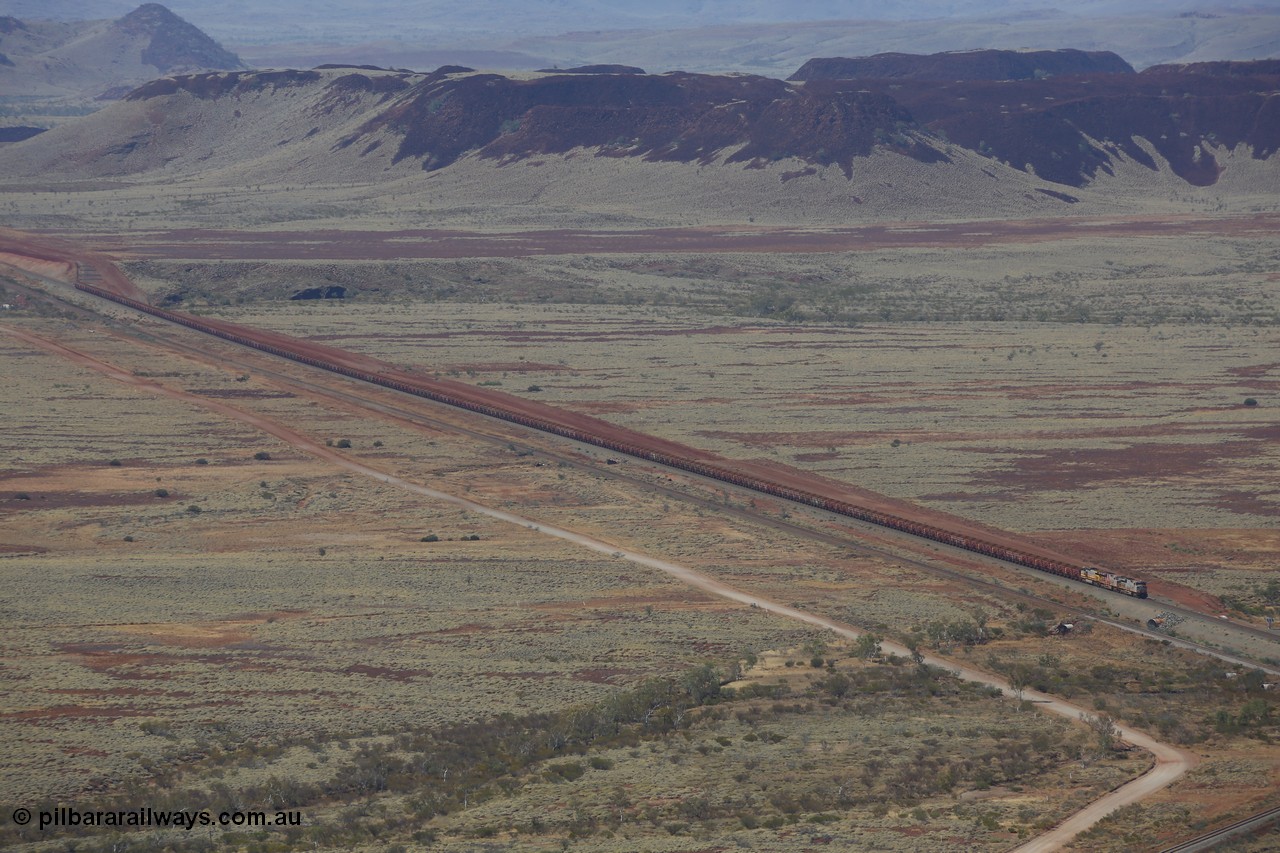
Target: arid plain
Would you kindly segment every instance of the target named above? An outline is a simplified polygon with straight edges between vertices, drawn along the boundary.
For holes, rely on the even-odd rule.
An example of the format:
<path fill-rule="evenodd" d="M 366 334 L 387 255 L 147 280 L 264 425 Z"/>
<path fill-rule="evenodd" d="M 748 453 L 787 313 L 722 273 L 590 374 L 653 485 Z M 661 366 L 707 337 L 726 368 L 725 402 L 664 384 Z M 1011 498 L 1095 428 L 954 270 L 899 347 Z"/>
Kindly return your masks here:
<path fill-rule="evenodd" d="M 1078 843 L 1085 850 L 1149 847 L 1262 807 L 1275 785 L 1267 716 L 1221 663 L 1098 626 L 1087 636 L 1044 637 L 1045 627 L 1109 605 L 1012 570 L 969 565 L 968 571 L 1060 602 L 1049 609 L 935 576 L 893 557 L 894 541 L 879 555 L 823 545 L 713 509 L 750 506 L 752 498 L 532 435 L 374 389 L 359 394 L 395 409 L 381 413 L 317 392 L 314 372 L 109 308 L 111 323 L 89 321 L 25 288 L 92 303 L 15 270 L 8 323 L 81 354 L 81 360 L 7 336 L 4 432 L 10 460 L 3 505 L 13 652 L 7 662 L 12 797 L 145 797 L 149 779 L 173 791 L 214 790 L 303 808 L 308 828 L 265 836 L 292 843 L 429 845 L 434 849 L 700 849 L 722 842 L 789 851 L 824 841 L 853 847 L 1006 849 L 1147 766 L 1140 753 L 1107 755 L 1090 732 L 931 673 L 923 684 L 911 664 L 866 663 L 856 648 L 752 609 L 714 599 L 655 573 L 353 475 L 201 400 L 276 422 L 322 446 L 414 482 L 696 567 L 745 589 L 1010 674 L 1192 748 L 1200 766 L 1157 798 L 1119 813 Z M 368 353 L 397 364 L 550 402 L 726 455 L 786 464 L 1005 529 L 1150 579 L 1156 592 L 1261 626 L 1275 554 L 1274 292 L 1271 241 L 1247 230 L 1239 236 L 1144 236 L 815 253 L 618 253 L 522 258 L 288 261 L 125 258 L 122 266 L 157 302 L 181 292 L 185 309 Z M 458 725 L 593 706 L 646 680 L 707 665 L 745 667 L 739 698 L 698 706 L 673 732 L 592 740 L 583 753 L 506 769 L 446 805 L 446 791 L 410 771 L 417 741 L 459 739 Z M 319 284 L 348 287 L 349 299 L 282 303 L 284 294 Z M 761 498 L 756 509 L 826 531 L 834 524 Z M 381 778 L 353 791 L 335 783 L 382 761 Z M 1208 637 L 1243 654 L 1280 658 L 1263 643 Z M 615 469 L 673 490 L 662 494 L 611 476 Z M 492 434 L 487 442 L 449 429 L 450 423 Z M 959 627 L 983 624 L 980 643 Z"/>
<path fill-rule="evenodd" d="M 1278 639 L 1266 621 L 1279 605 L 1280 259 L 1274 159 L 1207 141 L 1195 153 L 1222 166 L 1218 183 L 1193 187 L 1149 144 L 1084 185 L 1056 191 L 1030 171 L 903 124 L 844 172 L 781 153 L 756 163 L 650 162 L 607 147 L 505 159 L 465 155 L 438 172 L 392 154 L 393 130 L 370 119 L 425 75 L 329 71 L 197 78 L 58 129 L 50 144 L 0 152 L 15 175 L 0 186 L 5 225 L 0 318 L 0 576 L 4 581 L 3 800 L 26 805 L 301 810 L 299 827 L 135 833 L 0 826 L 0 842 L 18 849 L 429 850 L 1012 850 L 1155 766 L 1109 725 L 1112 720 L 1179 750 L 1185 775 L 1107 817 L 1071 842 L 1074 850 L 1157 850 L 1279 803 Z M 1153 597 L 1139 602 L 305 367 L 176 326 L 72 289 L 74 266 L 38 258 L 53 243 L 104 253 L 152 304 L 370 355 L 417 376 L 450 379 L 559 407 L 738 460 L 789 468 L 914 505 L 923 517 L 968 524 L 1148 580 Z M 775 604 L 849 627 L 843 636 L 788 617 Z M 957 678 L 945 662 L 988 672 L 1004 690 Z M 467 71 L 425 82 L 486 91 Z M 701 572 L 738 598 L 684 582 Z M 1041 713 L 1054 696 L 1081 713 Z M 518 122 L 486 145 L 512 145 Z M 362 154 L 340 142 L 359 129 Z M 419 104 L 428 119 L 451 102 Z"/>

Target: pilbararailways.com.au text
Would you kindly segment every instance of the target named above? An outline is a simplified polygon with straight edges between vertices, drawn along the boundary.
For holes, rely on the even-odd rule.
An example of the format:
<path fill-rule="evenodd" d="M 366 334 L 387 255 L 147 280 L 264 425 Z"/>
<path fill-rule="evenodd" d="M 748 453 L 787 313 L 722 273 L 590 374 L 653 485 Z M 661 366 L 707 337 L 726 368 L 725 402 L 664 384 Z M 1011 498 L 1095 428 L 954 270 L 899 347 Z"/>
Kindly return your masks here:
<path fill-rule="evenodd" d="M 67 807 L 59 807 L 52 810 L 37 812 L 38 826 L 41 830 L 68 827 L 161 828 L 180 828 L 191 830 L 197 827 L 254 827 L 259 828 L 302 826 L 302 813 L 296 810 L 272 812 L 250 811 L 158 811 L 148 807 L 126 810 L 83 810 Z"/>

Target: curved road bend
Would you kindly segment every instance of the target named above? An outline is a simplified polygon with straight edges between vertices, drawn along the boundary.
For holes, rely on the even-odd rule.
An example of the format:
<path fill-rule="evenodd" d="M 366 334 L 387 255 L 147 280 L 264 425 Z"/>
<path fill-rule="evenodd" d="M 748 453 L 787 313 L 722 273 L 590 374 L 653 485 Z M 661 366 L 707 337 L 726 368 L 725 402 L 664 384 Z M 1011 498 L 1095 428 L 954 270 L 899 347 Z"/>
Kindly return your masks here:
<path fill-rule="evenodd" d="M 269 419 L 213 399 L 201 397 L 142 378 L 39 335 L 9 327 L 0 327 L 1 332 L 102 374 L 116 381 L 204 408 L 251 425 L 282 440 L 297 449 L 343 469 L 401 489 L 573 543 L 605 555 L 627 560 L 667 574 L 701 591 L 836 633 L 854 640 L 864 632 L 844 623 L 800 610 L 736 588 L 702 572 L 565 528 L 545 524 L 414 483 L 353 460 L 298 432 Z M 1172 783 L 1197 763 L 1195 754 L 1161 743 L 1129 726 L 1118 726 L 1118 734 L 1125 740 L 1152 753 L 1156 762 L 1152 769 L 1087 806 L 1045 834 L 1017 848 L 1014 853 L 1038 853 L 1055 850 L 1117 808 L 1141 800 Z M 1012 687 L 1004 680 L 964 664 L 927 654 L 924 662 L 953 672 L 960 678 L 1012 693 Z M 1028 689 L 1022 695 L 1041 709 L 1075 721 L 1086 709 L 1052 696 Z M 886 641 L 881 645 L 887 652 L 909 657 L 909 650 L 898 644 Z"/>

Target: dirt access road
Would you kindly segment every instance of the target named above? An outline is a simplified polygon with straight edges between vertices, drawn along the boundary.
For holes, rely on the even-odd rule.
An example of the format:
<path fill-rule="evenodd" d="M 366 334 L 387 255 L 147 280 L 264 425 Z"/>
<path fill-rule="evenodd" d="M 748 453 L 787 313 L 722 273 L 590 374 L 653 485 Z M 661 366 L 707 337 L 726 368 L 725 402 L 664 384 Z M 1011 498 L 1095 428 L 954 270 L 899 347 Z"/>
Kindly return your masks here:
<path fill-rule="evenodd" d="M 800 610 L 725 583 L 711 575 L 576 531 L 538 521 L 414 483 L 348 457 L 313 438 L 263 416 L 137 376 L 85 353 L 24 330 L 0 325 L 0 332 L 100 373 L 108 379 L 206 409 L 253 426 L 310 455 L 342 469 L 418 495 L 478 513 L 572 543 L 615 559 L 622 559 L 671 576 L 703 592 L 786 618 L 830 631 L 852 640 L 864 633 L 853 626 Z M 1045 834 L 1017 848 L 1018 853 L 1053 851 L 1121 806 L 1137 802 L 1166 787 L 1196 765 L 1196 755 L 1159 742 L 1138 730 L 1118 725 L 1118 736 L 1154 755 L 1155 764 L 1147 773 L 1104 796 Z M 946 658 L 926 654 L 924 662 L 951 671 L 963 679 L 1013 693 L 1012 685 L 996 676 Z M 1071 719 L 1079 719 L 1087 709 L 1028 688 L 1022 696 L 1042 710 Z M 881 644 L 885 652 L 907 657 L 911 652 L 896 643 L 886 642 Z"/>

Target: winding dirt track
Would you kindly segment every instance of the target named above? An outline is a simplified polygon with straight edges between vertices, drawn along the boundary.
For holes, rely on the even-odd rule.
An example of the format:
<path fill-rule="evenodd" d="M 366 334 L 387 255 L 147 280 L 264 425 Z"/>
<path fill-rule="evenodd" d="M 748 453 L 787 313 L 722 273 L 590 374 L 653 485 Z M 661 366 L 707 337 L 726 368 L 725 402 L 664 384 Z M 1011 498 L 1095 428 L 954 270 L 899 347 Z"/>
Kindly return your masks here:
<path fill-rule="evenodd" d="M 285 425 L 217 400 L 202 397 L 140 377 L 57 342 L 23 330 L 0 326 L 0 332 L 97 372 L 118 382 L 210 410 L 223 416 L 252 425 L 304 452 L 335 466 L 403 490 L 555 537 L 618 559 L 624 559 L 667 574 L 703 592 L 855 639 L 863 633 L 850 625 L 794 608 L 726 584 L 705 573 L 562 527 L 550 525 L 420 485 L 352 459 Z M 1135 729 L 1119 725 L 1118 732 L 1123 739 L 1154 754 L 1156 764 L 1147 773 L 1104 796 L 1048 832 L 1017 848 L 1016 853 L 1041 853 L 1057 849 L 1119 807 L 1139 801 L 1171 784 L 1196 764 L 1196 755 L 1159 742 Z M 945 658 L 927 655 L 924 662 L 949 670 L 965 680 L 1013 692 L 1009 683 L 995 676 Z M 1076 720 L 1087 710 L 1052 696 L 1028 689 L 1022 696 L 1045 711 Z M 907 648 L 884 641 L 885 652 L 909 657 Z"/>

